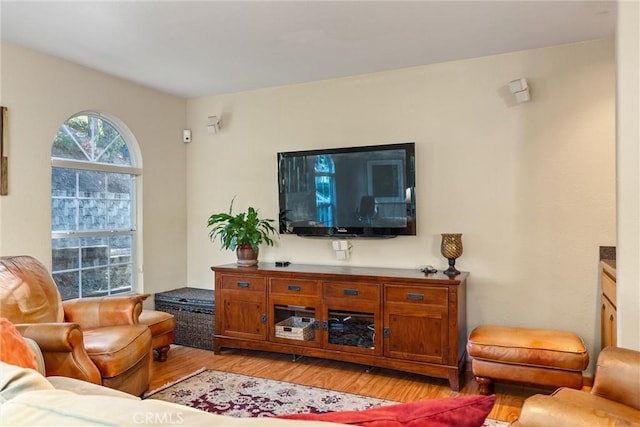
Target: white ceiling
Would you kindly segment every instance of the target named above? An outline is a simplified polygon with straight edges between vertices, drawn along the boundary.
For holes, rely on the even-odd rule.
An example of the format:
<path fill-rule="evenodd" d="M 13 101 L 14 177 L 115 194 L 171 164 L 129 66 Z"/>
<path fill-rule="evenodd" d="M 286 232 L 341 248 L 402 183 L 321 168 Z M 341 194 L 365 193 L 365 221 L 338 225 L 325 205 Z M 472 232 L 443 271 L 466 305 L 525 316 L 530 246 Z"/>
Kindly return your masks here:
<path fill-rule="evenodd" d="M 1 40 L 57 56 L 129 80 L 170 93 L 189 98 L 361 74 L 613 36 L 615 29 L 615 1 L 480 1 L 237 1 L 0 1 Z"/>

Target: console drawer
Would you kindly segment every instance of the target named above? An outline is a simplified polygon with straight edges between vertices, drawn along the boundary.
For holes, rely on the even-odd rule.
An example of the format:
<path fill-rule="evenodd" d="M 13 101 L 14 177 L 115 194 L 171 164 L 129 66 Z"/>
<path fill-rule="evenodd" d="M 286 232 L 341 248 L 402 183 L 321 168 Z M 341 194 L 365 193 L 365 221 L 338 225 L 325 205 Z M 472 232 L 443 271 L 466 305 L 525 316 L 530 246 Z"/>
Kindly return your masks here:
<path fill-rule="evenodd" d="M 292 279 L 272 279 L 270 281 L 270 293 L 293 295 L 320 296 L 321 283 L 318 281 L 292 278 Z"/>
<path fill-rule="evenodd" d="M 338 298 L 347 300 L 370 301 L 379 301 L 379 285 L 375 284 L 359 284 L 344 282 L 345 283 L 337 282 L 325 282 L 324 287 L 324 298 Z"/>
<path fill-rule="evenodd" d="M 266 279 L 259 277 L 254 277 L 243 275 L 223 275 L 220 280 L 221 288 L 225 290 L 249 291 L 254 292 L 265 292 L 266 288 Z"/>
<path fill-rule="evenodd" d="M 385 298 L 386 302 L 419 304 L 441 306 L 447 306 L 448 296 L 448 292 L 447 288 L 414 287 L 399 285 L 385 285 Z"/>

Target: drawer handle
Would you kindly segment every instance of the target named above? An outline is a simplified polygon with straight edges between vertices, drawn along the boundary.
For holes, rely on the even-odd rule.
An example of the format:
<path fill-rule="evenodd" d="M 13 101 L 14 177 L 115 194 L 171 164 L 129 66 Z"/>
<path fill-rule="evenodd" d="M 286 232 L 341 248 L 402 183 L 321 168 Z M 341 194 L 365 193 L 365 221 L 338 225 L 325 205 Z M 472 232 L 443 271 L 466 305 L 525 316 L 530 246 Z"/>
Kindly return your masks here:
<path fill-rule="evenodd" d="M 424 300 L 424 294 L 407 293 L 406 296 L 407 299 L 410 300 L 420 301 Z"/>
<path fill-rule="evenodd" d="M 353 296 L 357 296 L 359 293 L 359 291 L 355 289 L 344 289 L 343 292 L 344 295 Z"/>
<path fill-rule="evenodd" d="M 249 288 L 249 282 L 237 282 L 237 286 L 241 288 Z"/>
<path fill-rule="evenodd" d="M 290 291 L 301 291 L 302 289 L 302 287 L 298 285 L 294 285 L 290 284 L 287 287 L 287 289 Z"/>

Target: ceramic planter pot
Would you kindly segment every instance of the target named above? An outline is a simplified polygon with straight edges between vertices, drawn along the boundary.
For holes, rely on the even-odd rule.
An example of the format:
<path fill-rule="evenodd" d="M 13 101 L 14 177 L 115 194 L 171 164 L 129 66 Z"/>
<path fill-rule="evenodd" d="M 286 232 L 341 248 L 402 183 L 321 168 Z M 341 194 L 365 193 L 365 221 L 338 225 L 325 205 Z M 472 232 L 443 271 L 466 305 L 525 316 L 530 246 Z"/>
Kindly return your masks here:
<path fill-rule="evenodd" d="M 236 248 L 237 260 L 237 264 L 241 266 L 253 266 L 257 265 L 258 261 L 258 251 L 254 251 L 254 249 L 249 245 L 241 245 Z"/>

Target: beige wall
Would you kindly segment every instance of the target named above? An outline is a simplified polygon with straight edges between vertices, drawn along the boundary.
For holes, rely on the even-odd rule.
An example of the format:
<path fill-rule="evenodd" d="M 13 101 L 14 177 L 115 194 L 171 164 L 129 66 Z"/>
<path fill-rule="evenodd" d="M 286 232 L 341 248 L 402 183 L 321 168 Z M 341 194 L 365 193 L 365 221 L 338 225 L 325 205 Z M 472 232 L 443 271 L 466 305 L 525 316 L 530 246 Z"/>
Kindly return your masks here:
<path fill-rule="evenodd" d="M 206 218 L 213 212 L 225 211 L 235 195 L 237 208 L 258 207 L 266 217 L 277 218 L 276 155 L 277 151 L 415 141 L 417 154 L 418 236 L 383 240 L 354 240 L 351 260 L 336 261 L 328 240 L 282 236 L 275 248 L 262 247 L 261 261 L 285 259 L 295 263 L 335 264 L 418 268 L 430 263 L 442 269 L 447 263 L 439 253 L 440 232 L 462 232 L 465 249 L 456 266 L 471 272 L 468 297 L 468 327 L 490 323 L 571 330 L 582 336 L 591 350 L 599 346 L 598 245 L 615 245 L 615 65 L 613 40 L 607 39 L 326 81 L 188 100 L 187 122 L 193 133 L 193 141 L 187 148 L 188 284 L 195 287 L 212 287 L 211 265 L 233 262 L 235 257 L 207 239 Z M 526 76 L 531 86 L 532 102 L 516 105 L 505 87 L 510 80 Z M 222 116 L 222 130 L 216 134 L 206 133 L 206 120 L 209 115 Z"/>
<path fill-rule="evenodd" d="M 618 19 L 616 44 L 617 68 L 617 140 L 618 242 L 617 284 L 618 322 L 617 337 L 619 346 L 640 350 L 640 184 L 640 108 L 640 3 L 636 1 L 619 1 L 618 6 Z"/>
<path fill-rule="evenodd" d="M 145 291 L 153 293 L 181 286 L 211 287 L 211 265 L 235 261 L 232 253 L 221 251 L 207 239 L 206 219 L 210 213 L 225 210 L 234 194 L 239 209 L 251 204 L 270 217 L 277 218 L 276 151 L 409 141 L 417 142 L 419 235 L 388 240 L 352 240 L 353 253 L 346 265 L 371 265 L 416 268 L 428 264 L 446 266 L 439 252 L 439 232 L 463 232 L 466 253 L 458 260 L 458 268 L 470 271 L 468 321 L 470 328 L 483 322 L 568 329 L 582 335 L 592 352 L 599 346 L 597 246 L 616 244 L 615 160 L 614 155 L 615 76 L 614 45 L 612 39 L 589 42 L 326 81 L 190 100 L 183 100 L 12 45 L 1 44 L 0 104 L 9 107 L 10 196 L 0 197 L 0 254 L 30 253 L 50 264 L 50 145 L 58 127 L 67 117 L 84 110 L 99 111 L 121 119 L 138 139 L 144 163 L 143 195 Z M 637 152 L 637 96 L 617 101 L 623 120 L 618 120 L 618 160 L 628 167 L 617 178 L 629 206 L 618 201 L 619 221 L 637 229 L 637 159 L 627 154 Z M 621 318 L 628 321 L 620 333 L 628 346 L 637 348 L 638 235 L 618 244 L 626 267 L 620 287 L 625 311 Z M 297 263 L 341 264 L 334 257 L 329 241 L 283 236 L 275 248 L 262 248 L 261 260 L 287 259 Z M 532 102 L 515 106 L 505 87 L 511 78 L 527 77 L 532 87 Z M 617 55 L 630 60 L 632 74 L 619 73 L 620 89 L 637 83 L 637 46 L 618 42 Z M 219 134 L 206 133 L 206 116 L 221 115 L 224 124 Z M 181 129 L 191 127 L 194 141 L 186 146 L 181 141 Z"/>
<path fill-rule="evenodd" d="M 143 248 L 144 252 L 140 267 L 144 266 L 144 292 L 155 292 L 183 286 L 186 282 L 186 240 L 185 151 L 181 133 L 185 123 L 186 101 L 61 60 L 9 44 L 3 43 L 1 47 L 1 104 L 8 107 L 9 195 L 0 197 L 0 254 L 32 254 L 51 267 L 50 220 L 50 167 L 51 145 L 58 128 L 67 118 L 81 111 L 96 111 L 116 118 L 128 127 L 137 140 L 142 157 L 144 171 L 142 181 Z"/>

